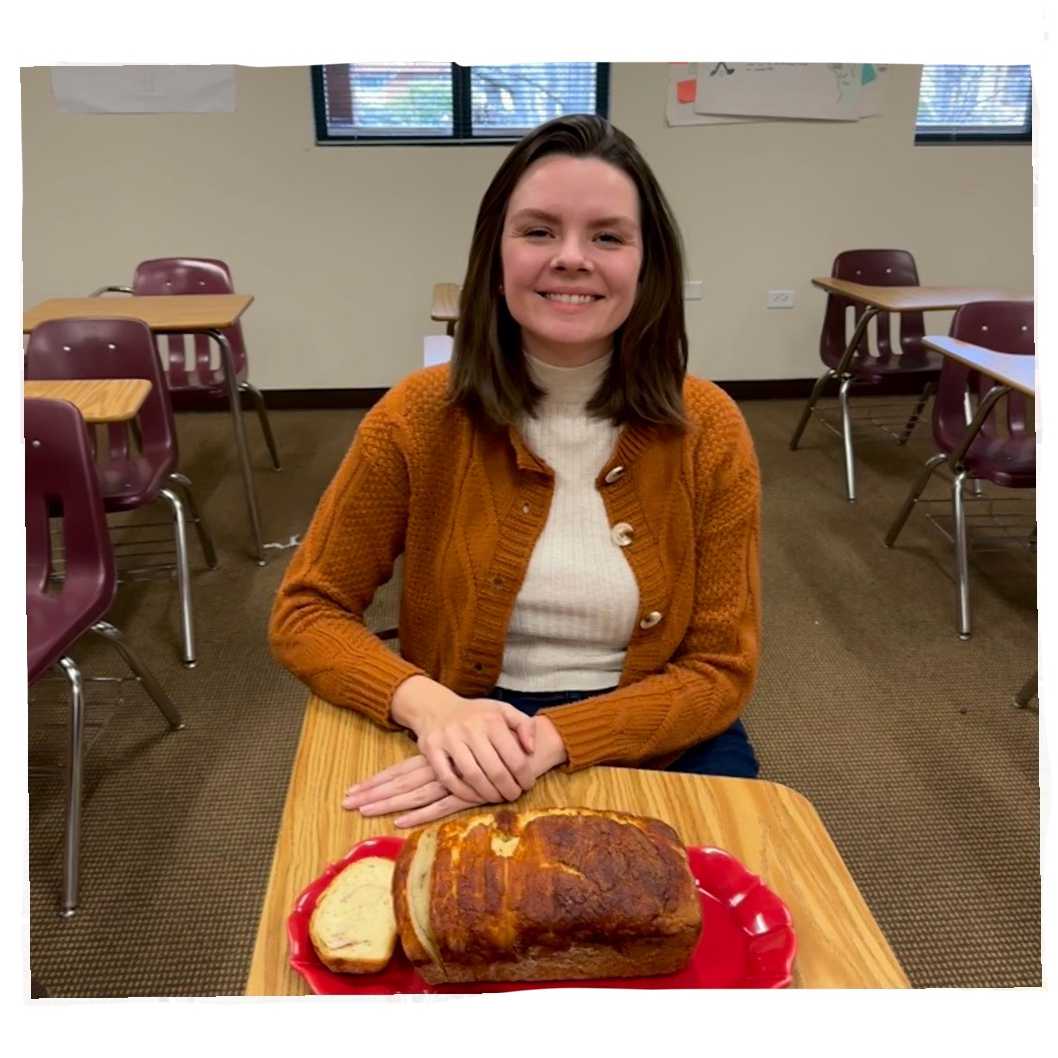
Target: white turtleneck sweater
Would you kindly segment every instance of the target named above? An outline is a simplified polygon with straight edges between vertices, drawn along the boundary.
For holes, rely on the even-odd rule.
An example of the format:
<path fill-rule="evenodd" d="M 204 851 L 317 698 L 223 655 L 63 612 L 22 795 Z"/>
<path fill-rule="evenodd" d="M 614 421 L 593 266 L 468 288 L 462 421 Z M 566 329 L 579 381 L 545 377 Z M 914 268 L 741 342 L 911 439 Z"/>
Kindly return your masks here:
<path fill-rule="evenodd" d="M 555 367 L 525 353 L 531 377 L 545 393 L 534 418 L 525 417 L 518 425 L 529 448 L 555 471 L 555 486 L 548 518 L 535 547 L 510 620 L 498 686 L 523 691 L 594 690 L 617 686 L 638 612 L 639 594 L 633 572 L 619 545 L 613 541 L 603 501 L 595 485 L 596 477 L 614 451 L 619 431 L 611 422 L 587 416 L 584 406 L 599 386 L 611 359 L 609 354 L 585 365 L 572 368 Z"/>

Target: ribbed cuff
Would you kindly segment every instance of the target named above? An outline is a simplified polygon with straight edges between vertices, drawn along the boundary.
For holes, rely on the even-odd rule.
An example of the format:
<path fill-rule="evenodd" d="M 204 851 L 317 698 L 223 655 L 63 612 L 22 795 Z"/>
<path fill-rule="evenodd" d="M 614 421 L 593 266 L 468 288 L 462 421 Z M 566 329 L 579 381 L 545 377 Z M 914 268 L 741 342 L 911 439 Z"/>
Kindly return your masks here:
<path fill-rule="evenodd" d="M 620 753 L 615 731 L 614 716 L 594 699 L 587 699 L 583 701 L 540 711 L 540 716 L 546 716 L 554 724 L 564 743 L 568 758 L 564 771 L 575 771 L 606 760 L 619 759 Z"/>
<path fill-rule="evenodd" d="M 313 629 L 311 645 L 302 641 L 298 644 L 298 657 L 290 659 L 292 671 L 306 682 L 316 694 L 333 704 L 353 708 L 377 724 L 391 730 L 399 730 L 400 726 L 392 721 L 389 714 L 392 697 L 398 686 L 412 675 L 425 674 L 422 669 L 390 650 L 366 629 L 360 628 L 350 643 L 350 626 L 346 624 L 336 631 L 318 626 Z"/>

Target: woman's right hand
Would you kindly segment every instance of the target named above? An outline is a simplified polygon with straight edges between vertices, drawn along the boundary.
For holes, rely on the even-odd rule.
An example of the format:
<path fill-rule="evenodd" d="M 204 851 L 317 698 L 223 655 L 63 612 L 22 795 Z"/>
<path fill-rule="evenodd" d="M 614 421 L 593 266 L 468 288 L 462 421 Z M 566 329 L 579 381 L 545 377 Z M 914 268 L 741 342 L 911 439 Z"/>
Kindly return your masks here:
<path fill-rule="evenodd" d="M 432 767 L 436 778 L 453 794 L 470 802 L 496 803 L 515 800 L 532 787 L 536 777 L 530 759 L 534 747 L 532 718 L 506 703 L 490 699 L 465 699 L 425 676 L 413 676 L 400 685 L 390 706 L 393 719 L 414 731 L 420 751 Z"/>

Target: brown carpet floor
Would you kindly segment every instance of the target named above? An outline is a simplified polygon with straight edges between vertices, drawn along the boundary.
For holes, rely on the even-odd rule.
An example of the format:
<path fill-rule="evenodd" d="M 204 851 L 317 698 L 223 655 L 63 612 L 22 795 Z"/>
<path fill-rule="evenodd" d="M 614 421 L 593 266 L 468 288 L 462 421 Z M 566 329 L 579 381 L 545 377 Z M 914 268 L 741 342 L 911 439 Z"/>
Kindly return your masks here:
<path fill-rule="evenodd" d="M 1036 663 L 1035 566 L 1024 554 L 981 554 L 971 565 L 975 633 L 967 643 L 955 636 L 950 546 L 916 511 L 894 551 L 883 547 L 884 532 L 930 446 L 925 429 L 904 449 L 887 444 L 860 448 L 858 504 L 844 501 L 838 442 L 814 422 L 796 454 L 786 447 L 801 402 L 759 401 L 742 404 L 758 448 L 764 480 L 764 643 L 759 683 L 744 718 L 762 761 L 762 777 L 790 785 L 812 800 L 915 986 L 1033 986 L 1041 983 L 1038 752 L 1038 713 L 1013 707 L 1012 696 Z M 307 692 L 271 660 L 264 636 L 270 603 L 290 553 L 279 551 L 263 569 L 249 559 L 247 521 L 225 413 L 178 414 L 182 461 L 216 541 L 222 566 L 209 572 L 193 543 L 194 589 L 200 664 L 189 672 L 178 663 L 175 583 L 161 580 L 124 584 L 111 616 L 177 701 L 188 726 L 173 734 L 138 686 L 94 682 L 88 689 L 93 738 L 86 756 L 81 908 L 72 921 L 59 920 L 64 796 L 61 775 L 35 768 L 62 758 L 65 690 L 57 680 L 37 684 L 30 695 L 30 807 L 31 961 L 34 978 L 53 996 L 212 995 L 242 992 Z M 248 424 L 266 540 L 281 541 L 302 530 L 356 430 L 357 412 L 273 412 L 284 471 L 271 472 L 254 422 Z M 120 676 L 123 666 L 103 643 L 85 640 L 74 652 L 89 674 Z"/>

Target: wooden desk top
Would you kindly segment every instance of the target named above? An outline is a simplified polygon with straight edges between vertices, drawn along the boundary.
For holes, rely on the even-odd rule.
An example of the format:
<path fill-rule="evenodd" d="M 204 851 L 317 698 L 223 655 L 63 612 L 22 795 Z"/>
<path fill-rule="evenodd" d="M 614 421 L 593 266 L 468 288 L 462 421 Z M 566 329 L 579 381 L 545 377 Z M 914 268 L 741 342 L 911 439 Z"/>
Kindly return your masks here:
<path fill-rule="evenodd" d="M 435 321 L 451 322 L 459 320 L 459 298 L 461 288 L 459 284 L 451 283 L 438 283 L 433 286 L 433 299 L 431 311 L 431 319 Z"/>
<path fill-rule="evenodd" d="M 908 981 L 814 809 L 807 800 L 789 788 L 763 781 L 707 777 L 599 766 L 568 775 L 553 772 L 543 777 L 516 806 L 580 805 L 652 815 L 673 825 L 688 844 L 710 844 L 731 852 L 783 899 L 791 911 L 798 944 L 793 981 L 794 987 L 909 987 Z M 383 731 L 359 715 L 312 697 L 309 701 L 280 828 L 246 989 L 248 995 L 307 994 L 304 980 L 289 967 L 285 921 L 300 891 L 354 844 L 368 837 L 397 832 L 390 818 L 365 818 L 339 807 L 343 789 L 416 751 L 406 735 Z"/>
<path fill-rule="evenodd" d="M 152 387 L 152 383 L 146 379 L 127 379 L 31 380 L 24 380 L 24 397 L 29 398 L 42 398 L 68 401 L 78 408 L 86 422 L 91 424 L 128 421 L 137 415 Z"/>
<path fill-rule="evenodd" d="M 965 304 L 982 301 L 1032 301 L 1031 296 L 994 288 L 909 286 L 887 287 L 861 284 L 829 277 L 814 277 L 811 282 L 817 287 L 859 303 L 874 306 L 886 311 L 936 311 L 956 309 Z"/>
<path fill-rule="evenodd" d="M 1035 397 L 1035 356 L 1001 353 L 983 347 L 946 336 L 924 336 L 923 344 L 1030 397 Z"/>
<path fill-rule="evenodd" d="M 199 295 L 184 295 L 60 298 L 43 301 L 24 313 L 23 330 L 26 334 L 46 320 L 72 317 L 91 318 L 111 317 L 134 318 L 144 320 L 152 331 L 164 333 L 190 333 L 223 329 L 234 325 L 254 300 L 252 295 L 233 294 Z"/>

